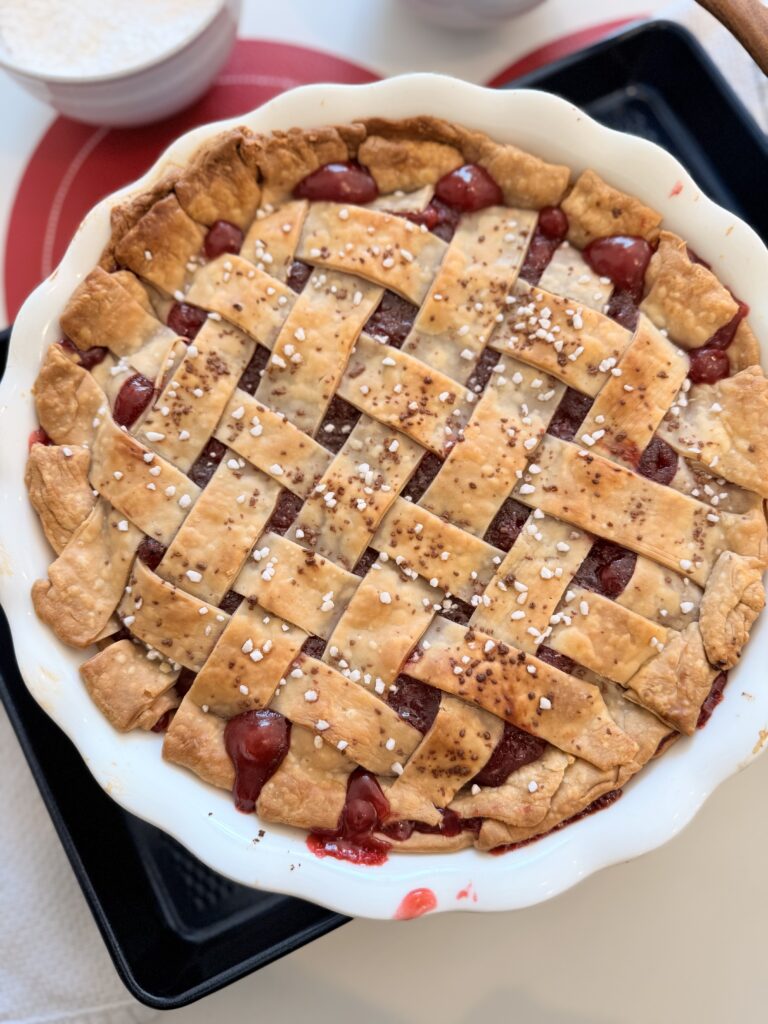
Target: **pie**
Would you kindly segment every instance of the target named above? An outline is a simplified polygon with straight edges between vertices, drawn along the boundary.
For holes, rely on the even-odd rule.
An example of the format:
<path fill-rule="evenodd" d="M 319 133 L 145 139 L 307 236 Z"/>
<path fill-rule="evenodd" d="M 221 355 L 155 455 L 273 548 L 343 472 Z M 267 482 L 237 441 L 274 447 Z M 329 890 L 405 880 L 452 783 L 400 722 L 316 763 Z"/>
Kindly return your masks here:
<path fill-rule="evenodd" d="M 80 670 L 89 695 L 116 729 L 161 732 L 164 758 L 231 792 L 240 810 L 307 831 L 315 852 L 376 863 L 392 851 L 494 850 L 520 845 L 613 801 L 642 766 L 708 719 L 764 603 L 762 576 L 768 556 L 764 498 L 768 497 L 768 389 L 746 306 L 651 208 L 587 170 L 580 175 L 460 126 L 424 116 L 258 136 L 243 128 L 220 135 L 149 189 L 113 207 L 110 243 L 61 312 L 61 339 L 47 350 L 33 391 L 40 427 L 33 437 L 26 478 L 29 496 L 57 558 L 32 590 L 36 613 L 66 645 L 92 650 Z"/>

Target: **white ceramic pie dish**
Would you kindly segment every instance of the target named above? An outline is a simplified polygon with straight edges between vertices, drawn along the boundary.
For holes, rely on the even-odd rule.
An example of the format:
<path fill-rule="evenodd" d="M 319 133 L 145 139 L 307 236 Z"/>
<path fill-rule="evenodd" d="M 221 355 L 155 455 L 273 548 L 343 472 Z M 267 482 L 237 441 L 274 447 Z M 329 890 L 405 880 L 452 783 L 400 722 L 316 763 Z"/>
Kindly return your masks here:
<path fill-rule="evenodd" d="M 521 908 L 552 897 L 602 867 L 640 855 L 666 842 L 685 826 L 717 785 L 755 759 L 768 735 L 768 687 L 763 686 L 763 665 L 768 652 L 768 625 L 765 615 L 756 625 L 740 665 L 731 674 L 724 700 L 706 729 L 677 743 L 664 757 L 646 767 L 614 806 L 514 852 L 497 858 L 471 849 L 448 855 L 393 855 L 385 865 L 372 868 L 314 856 L 306 847 L 304 833 L 271 824 L 258 842 L 259 821 L 236 811 L 228 794 L 208 787 L 190 773 L 161 761 L 161 737 L 150 733 L 117 734 L 92 703 L 77 673 L 84 653 L 64 647 L 35 616 L 30 596 L 31 582 L 45 574 L 52 555 L 26 497 L 23 480 L 28 434 L 37 426 L 30 392 L 44 348 L 59 337 L 58 316 L 75 286 L 95 264 L 108 237 L 113 196 L 101 202 L 82 223 L 58 269 L 27 299 L 14 328 L 6 374 L 0 388 L 0 600 L 10 621 L 19 668 L 33 696 L 77 746 L 97 781 L 126 809 L 166 830 L 212 868 L 245 884 L 303 897 L 351 915 L 391 919 L 409 891 L 427 886 L 436 896 L 436 909 L 502 910 Z M 534 91 L 497 92 L 441 76 L 412 75 L 364 86 L 316 85 L 286 93 L 244 117 L 195 129 L 174 143 L 146 176 L 118 196 L 146 187 L 169 162 L 183 163 L 203 141 L 221 129 L 243 123 L 255 131 L 343 122 L 370 115 L 398 117 L 427 113 L 451 119 L 580 171 L 590 165 L 614 185 L 638 196 L 664 214 L 666 225 L 684 237 L 751 306 L 751 323 L 759 338 L 768 339 L 768 252 L 751 228 L 704 196 L 678 162 L 654 144 L 604 128 L 568 102 Z"/>

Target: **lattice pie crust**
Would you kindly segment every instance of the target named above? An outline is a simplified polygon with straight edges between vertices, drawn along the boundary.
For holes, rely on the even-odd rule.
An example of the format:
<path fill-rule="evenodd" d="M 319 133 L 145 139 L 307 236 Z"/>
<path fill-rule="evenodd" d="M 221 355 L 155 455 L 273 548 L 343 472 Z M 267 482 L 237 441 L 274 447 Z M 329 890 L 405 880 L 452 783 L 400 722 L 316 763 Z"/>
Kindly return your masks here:
<path fill-rule="evenodd" d="M 34 390 L 39 420 L 51 443 L 31 447 L 26 484 L 57 559 L 32 590 L 37 613 L 65 644 L 100 649 L 82 665 L 82 677 L 95 703 L 118 730 L 166 728 L 162 754 L 213 784 L 232 790 L 236 772 L 224 741 L 228 720 L 266 708 L 290 722 L 287 747 L 257 794 L 258 817 L 307 829 L 339 830 L 351 775 L 359 766 L 376 778 L 389 806 L 389 843 L 402 851 L 488 849 L 540 836 L 622 785 L 679 734 L 693 734 L 718 673 L 734 665 L 763 602 L 768 484 L 768 393 L 755 338 L 742 318 L 727 348 L 726 375 L 713 383 L 690 382 L 691 355 L 738 318 L 739 302 L 648 207 L 587 171 L 574 182 L 569 171 L 455 125 L 427 118 L 255 136 L 242 129 L 214 139 L 189 163 L 113 211 L 113 235 L 100 263 L 81 282 L 60 318 L 67 342 L 48 349 Z M 595 273 L 580 250 L 596 240 L 618 235 L 644 239 L 653 248 L 632 330 L 610 308 L 615 284 Z M 452 235 L 422 225 L 439 181 L 466 164 L 483 168 L 499 188 L 499 202 L 455 215 Z M 354 161 L 364 166 L 379 195 L 364 204 L 302 197 L 301 181 L 327 164 Z M 537 234 L 537 211 L 556 206 L 569 227 L 534 284 L 520 276 Z M 621 546 L 628 559 L 619 593 L 589 583 L 603 542 Z M 120 421 L 121 388 L 139 374 L 155 391 L 129 430 Z M 676 458 L 668 483 L 638 471 L 644 452 L 659 444 Z M 500 778 L 497 747 L 523 739 L 533 743 L 528 759 Z M 571 439 L 552 428 L 562 402 L 581 403 L 582 422 Z M 205 312 L 195 338 L 181 337 L 172 312 L 182 303 Z M 205 256 L 222 224 L 239 229 L 240 251 Z M 404 338 L 386 326 L 389 308 L 410 311 Z M 422 727 L 406 691 L 432 708 Z"/>

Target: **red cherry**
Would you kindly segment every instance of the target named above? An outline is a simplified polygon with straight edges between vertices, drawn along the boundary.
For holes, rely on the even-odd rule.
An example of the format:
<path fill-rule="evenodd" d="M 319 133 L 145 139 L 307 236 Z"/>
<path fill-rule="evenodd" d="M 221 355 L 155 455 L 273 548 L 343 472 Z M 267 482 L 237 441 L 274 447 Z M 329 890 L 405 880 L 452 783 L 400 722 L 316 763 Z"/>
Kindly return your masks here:
<path fill-rule="evenodd" d="M 242 247 L 244 236 L 242 230 L 236 225 L 224 220 L 217 220 L 210 227 L 205 237 L 204 244 L 204 251 L 207 258 L 212 260 L 225 253 L 238 254 Z"/>
<path fill-rule="evenodd" d="M 484 167 L 474 164 L 467 164 L 441 177 L 435 187 L 435 195 L 437 199 L 462 212 L 471 212 L 503 203 L 503 194 L 498 184 Z"/>
<path fill-rule="evenodd" d="M 719 348 L 702 347 L 691 351 L 689 376 L 692 382 L 696 383 L 713 384 L 729 376 L 730 372 L 730 362 L 727 352 Z"/>
<path fill-rule="evenodd" d="M 176 302 L 170 309 L 167 319 L 167 324 L 177 335 L 190 341 L 195 337 L 207 319 L 207 312 L 199 307 L 183 302 Z"/>
<path fill-rule="evenodd" d="M 569 227 L 568 217 L 560 207 L 545 207 L 540 210 L 538 218 L 538 229 L 548 238 L 555 240 L 561 241 L 566 237 Z"/>
<path fill-rule="evenodd" d="M 379 193 L 376 183 L 368 170 L 355 162 L 331 163 L 319 168 L 304 178 L 295 186 L 293 194 L 297 198 L 304 198 L 315 201 L 325 201 L 363 205 L 376 199 Z"/>
<path fill-rule="evenodd" d="M 28 441 L 28 449 L 30 450 L 36 444 L 41 444 L 45 446 L 49 446 L 53 444 L 52 439 L 48 436 L 46 432 L 42 427 L 38 427 L 29 434 Z"/>
<path fill-rule="evenodd" d="M 290 741 L 291 723 L 279 713 L 268 709 L 247 711 L 234 717 L 227 722 L 224 733 L 225 747 L 235 769 L 234 795 L 236 807 L 245 813 L 252 813 L 264 785 L 275 772 L 288 752 Z"/>
<path fill-rule="evenodd" d="M 629 292 L 637 302 L 642 296 L 643 285 L 646 270 L 652 254 L 652 249 L 645 239 L 632 236 L 611 236 L 597 239 L 589 243 L 583 251 L 584 258 L 594 272 L 600 276 L 609 278 L 618 289 Z"/>
<path fill-rule="evenodd" d="M 640 458 L 638 465 L 638 472 L 649 479 L 665 485 L 669 484 L 675 475 L 678 465 L 678 456 L 674 449 L 658 435 L 654 436 Z"/>
<path fill-rule="evenodd" d="M 137 373 L 126 380 L 115 398 L 113 414 L 115 421 L 119 425 L 128 427 L 132 426 L 148 406 L 152 400 L 154 393 L 154 383 L 142 375 Z"/>

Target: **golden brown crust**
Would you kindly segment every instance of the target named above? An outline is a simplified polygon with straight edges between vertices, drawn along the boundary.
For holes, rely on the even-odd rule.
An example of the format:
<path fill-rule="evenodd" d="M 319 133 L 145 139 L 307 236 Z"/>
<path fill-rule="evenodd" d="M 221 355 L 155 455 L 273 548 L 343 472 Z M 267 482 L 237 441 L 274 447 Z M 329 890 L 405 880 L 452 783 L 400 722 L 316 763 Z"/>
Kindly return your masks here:
<path fill-rule="evenodd" d="M 136 278 L 126 270 L 111 275 L 100 267 L 96 267 L 77 288 L 70 298 L 60 318 L 61 327 L 65 335 L 80 349 L 87 349 L 93 346 L 105 346 L 117 356 L 127 356 L 157 337 L 173 338 L 173 332 L 159 321 L 147 308 L 149 301 L 145 291 Z M 137 293 L 141 293 L 144 302 Z"/>
<path fill-rule="evenodd" d="M 88 480 L 90 453 L 86 448 L 74 446 L 48 446 L 35 443 L 30 450 L 25 472 L 25 482 L 31 502 L 40 519 L 46 537 L 57 554 L 61 553 L 77 529 L 90 513 L 96 500 Z"/>
<path fill-rule="evenodd" d="M 389 836 L 382 837 L 391 845 L 393 852 L 408 854 L 437 853 L 452 853 L 471 847 L 473 843 L 473 835 L 471 831 L 463 831 L 454 836 L 449 836 L 438 833 L 422 833 L 415 830 L 406 840 L 394 840 Z"/>
<path fill-rule="evenodd" d="M 190 593 L 213 604 L 219 604 L 241 569 L 256 537 L 261 534 L 277 500 L 279 488 L 272 480 L 242 460 L 229 456 L 223 459 L 168 547 L 158 567 L 159 575 Z M 200 581 L 191 581 L 186 572 L 203 567 Z"/>
<path fill-rule="evenodd" d="M 258 149 L 251 132 L 243 127 L 221 133 L 198 150 L 191 161 L 182 172 L 175 185 L 175 192 L 181 206 L 192 219 L 208 226 L 219 220 L 228 221 L 245 230 L 253 218 L 260 199 L 257 160 Z"/>
<path fill-rule="evenodd" d="M 148 568 L 140 559 L 135 559 L 129 582 L 130 590 L 126 590 L 120 603 L 119 614 L 131 632 L 169 659 L 195 671 L 201 669 L 217 642 L 229 619 L 228 615 L 166 582 Z"/>
<path fill-rule="evenodd" d="M 661 435 L 681 454 L 727 480 L 764 497 L 768 497 L 768 381 L 759 365 L 752 365 L 734 375 L 723 379 L 712 385 L 700 384 L 689 393 L 686 404 L 667 416 L 660 431 Z"/>
<path fill-rule="evenodd" d="M 560 203 L 570 178 L 570 169 L 562 165 L 551 164 L 510 144 L 501 144 L 481 133 L 427 115 L 395 121 L 381 118 L 365 119 L 364 124 L 369 136 L 378 136 L 403 143 L 436 143 L 459 150 L 465 163 L 476 163 L 486 168 L 501 187 L 506 205 L 535 209 Z"/>
<path fill-rule="evenodd" d="M 315 434 L 345 370 L 351 351 L 365 324 L 380 302 L 383 293 L 382 288 L 346 274 L 329 271 L 298 297 L 274 342 L 272 358 L 265 369 L 256 393 L 257 400 L 287 418 L 309 434 Z M 297 332 L 304 335 L 299 362 L 295 362 Z"/>
<path fill-rule="evenodd" d="M 761 356 L 759 341 L 746 320 L 742 320 L 737 329 L 732 342 L 727 349 L 730 365 L 731 373 L 735 374 L 748 367 L 760 364 Z"/>
<path fill-rule="evenodd" d="M 432 606 L 434 592 L 424 580 L 413 580 L 404 585 L 400 575 L 394 566 L 385 564 L 363 578 L 331 635 L 324 659 L 333 664 L 342 661 L 369 678 L 380 679 L 387 685 L 393 684 L 409 654 L 427 627 L 434 614 Z M 391 597 L 390 603 L 382 604 L 380 598 L 382 591 Z"/>
<path fill-rule="evenodd" d="M 260 795 L 262 818 L 311 828 L 338 826 L 353 766 L 378 774 L 394 819 L 439 825 L 443 807 L 483 820 L 479 848 L 536 837 L 623 784 L 679 730 L 691 733 L 717 668 L 733 665 L 764 602 L 760 573 L 768 554 L 762 436 L 768 400 L 755 337 L 743 322 L 728 353 L 737 375 L 711 390 L 685 383 L 688 360 L 672 343 L 694 348 L 730 319 L 737 303 L 711 273 L 690 260 L 684 242 L 665 232 L 648 272 L 647 314 L 634 335 L 602 312 L 612 285 L 593 276 L 579 251 L 564 242 L 538 288 L 517 280 L 541 206 L 563 204 L 574 243 L 619 233 L 658 239 L 660 215 L 586 171 L 566 198 L 570 171 L 440 118 L 419 117 L 253 136 L 246 128 L 224 132 L 113 212 L 113 236 L 101 262 L 71 298 L 61 324 L 80 350 L 104 343 L 112 350 L 90 375 L 60 346 L 49 351 L 35 390 L 42 424 L 62 447 L 33 449 L 26 474 L 31 497 L 60 556 L 32 592 L 38 614 L 68 643 L 100 642 L 101 653 L 82 667 L 93 698 L 117 729 L 148 728 L 180 702 L 172 682 L 181 664 L 199 674 L 168 732 L 164 756 L 229 789 L 235 774 L 223 741 L 229 717 L 267 706 L 292 722 L 291 750 Z M 504 204 L 464 215 L 450 243 L 393 213 L 425 207 L 440 177 L 465 163 L 482 165 L 500 185 Z M 326 163 L 351 159 L 369 167 L 381 195 L 368 206 L 289 199 L 298 181 Z M 678 437 L 681 468 L 671 489 L 637 474 L 637 458 L 673 401 L 684 426 L 703 424 L 697 450 Z M 580 569 L 595 534 L 641 553 L 631 580 L 616 602 L 579 587 Z M 503 734 L 506 720 L 549 742 L 545 755 L 494 788 L 473 783 Z M 442 691 L 436 717 L 423 736 L 390 695 L 403 672 Z M 130 430 L 118 428 L 108 411 L 128 373 L 139 371 L 159 392 Z M 567 385 L 596 400 L 573 444 L 544 433 Z M 406 338 L 387 338 L 386 301 L 368 335 L 360 335 L 385 290 L 422 305 Z M 164 325 L 174 300 L 198 305 L 210 318 L 190 346 Z M 205 259 L 206 228 L 222 219 L 246 232 L 242 253 Z M 229 447 L 204 492 L 186 474 L 212 433 Z M 506 556 L 497 510 L 512 495 L 534 510 Z M 459 849 L 475 841 L 470 831 L 454 836 L 417 833 L 393 846 L 402 852 Z M 324 420 L 333 393 L 351 404 L 341 457 Z M 154 573 L 134 553 L 143 533 L 168 548 Z M 565 673 L 536 654 L 542 643 L 578 663 Z M 217 607 L 229 587 L 247 598 L 232 617 Z M 298 297 L 296 259 L 311 265 L 305 293 Z M 104 642 L 118 629 L 121 621 L 142 642 Z M 353 572 L 369 544 L 378 553 L 362 577 Z M 290 496 L 304 508 L 283 533 Z M 470 627 L 449 621 L 464 600 Z M 253 370 L 241 389 L 234 386 L 253 353 Z"/>
<path fill-rule="evenodd" d="M 311 730 L 298 726 L 292 726 L 289 751 L 278 769 L 265 784 L 258 799 L 257 812 L 261 820 L 285 823 L 301 828 L 336 828 L 345 802 L 348 777 L 354 768 L 354 762 L 325 742 L 317 748 Z"/>
<path fill-rule="evenodd" d="M 398 778 L 388 792 L 393 800 L 397 799 L 398 790 L 413 790 L 436 807 L 445 807 L 449 805 L 460 788 L 484 767 L 503 734 L 503 722 L 498 718 L 447 695 L 443 695 L 434 721 Z"/>
<path fill-rule="evenodd" d="M 170 194 L 152 205 L 147 211 L 117 242 L 114 248 L 114 254 L 118 264 L 131 270 L 166 294 L 172 296 L 183 287 L 187 273 L 187 263 L 201 251 L 205 234 L 202 228 L 185 213 L 174 194 Z"/>
<path fill-rule="evenodd" d="M 149 212 L 155 204 L 168 197 L 172 192 L 179 175 L 179 167 L 172 166 L 164 169 L 157 181 L 143 191 L 135 193 L 113 207 L 110 213 L 111 237 L 109 242 L 102 254 L 99 265 L 108 272 L 118 269 L 120 265 L 115 252 L 116 247 L 124 236 Z"/>
<path fill-rule="evenodd" d="M 271 705 L 273 709 L 283 714 L 294 723 L 318 730 L 324 740 L 334 746 L 341 745 L 347 757 L 371 771 L 384 776 L 396 774 L 395 764 L 402 764 L 412 756 L 421 739 L 419 732 L 400 717 L 395 710 L 381 700 L 372 689 L 351 680 L 332 667 L 311 657 L 299 655 Z"/>
<path fill-rule="evenodd" d="M 166 733 L 163 745 L 163 756 L 165 760 L 192 770 L 207 783 L 228 790 L 232 790 L 235 778 L 234 767 L 226 751 L 224 740 L 225 720 L 214 714 L 206 714 L 189 698 L 182 701 Z"/>
<path fill-rule="evenodd" d="M 289 539 L 296 540 L 299 529 L 312 538 L 315 551 L 351 570 L 369 543 L 378 525 L 416 467 L 423 454 L 423 449 L 407 437 L 366 416 L 361 416 L 344 445 L 319 482 L 325 486 L 323 491 L 314 490 L 308 497 L 287 534 Z M 343 500 L 330 507 L 323 499 L 324 492 L 343 493 Z M 369 470 L 360 472 L 362 450 Z M 398 450 L 391 451 L 394 441 Z"/>
<path fill-rule="evenodd" d="M 550 435 L 545 435 L 537 450 L 537 463 L 541 471 L 529 485 L 534 491 L 524 490 L 525 484 L 516 488 L 514 496 L 556 517 L 562 518 L 601 537 L 608 538 L 677 572 L 682 572 L 697 583 L 704 584 L 719 553 L 726 548 L 764 558 L 766 551 L 765 516 L 724 513 L 710 520 L 711 506 L 644 477 L 621 465 Z M 534 479 L 529 472 L 524 479 Z"/>
<path fill-rule="evenodd" d="M 439 178 L 464 164 L 463 155 L 456 147 L 428 140 L 410 140 L 388 139 L 381 136 L 369 135 L 358 149 L 358 160 L 369 169 L 377 184 L 380 193 L 385 194 L 397 191 L 412 192 L 424 186 L 436 183 Z"/>
<path fill-rule="evenodd" d="M 630 762 L 638 751 L 635 742 L 619 728 L 608 713 L 598 687 L 567 674 L 549 664 L 503 644 L 497 644 L 486 634 L 464 627 L 438 616 L 426 634 L 416 657 L 406 664 L 407 674 L 480 707 L 576 756 L 583 757 L 603 769 Z"/>
<path fill-rule="evenodd" d="M 662 231 L 660 237 L 659 246 L 650 261 L 646 274 L 647 293 L 640 307 L 657 326 L 666 330 L 673 341 L 687 349 L 700 347 L 720 329 L 732 320 L 739 307 L 728 290 L 707 267 L 690 259 L 685 241 L 670 232 Z"/>
<path fill-rule="evenodd" d="M 688 373 L 689 361 L 683 352 L 666 339 L 645 316 L 641 315 L 632 341 L 619 360 L 620 376 L 611 376 L 604 385 L 577 433 L 577 439 L 600 432 L 595 449 L 608 457 L 635 467 L 639 454 L 644 451 L 674 400 Z"/>
<path fill-rule="evenodd" d="M 123 732 L 137 728 L 151 729 L 165 712 L 178 706 L 180 697 L 170 692 L 179 674 L 171 671 L 166 663 L 148 659 L 146 650 L 125 638 L 110 645 L 80 666 L 80 672 L 87 689 L 95 704 L 116 729 Z"/>
<path fill-rule="evenodd" d="M 480 356 L 501 315 L 508 311 L 506 296 L 514 285 L 525 258 L 537 222 L 533 211 L 493 206 L 463 216 L 435 275 L 402 349 L 455 380 L 463 382 L 471 375 L 475 359 Z M 476 303 L 477 295 L 484 295 L 485 301 Z"/>
<path fill-rule="evenodd" d="M 582 811 L 601 795 L 621 787 L 651 759 L 656 755 L 661 744 L 666 743 L 670 736 L 669 727 L 644 708 L 626 699 L 621 688 L 605 682 L 601 687 L 605 702 L 614 720 L 637 743 L 637 752 L 633 760 L 617 768 L 602 770 L 578 758 L 566 767 L 561 783 L 554 793 L 545 815 L 533 825 L 518 826 L 491 819 L 484 820 L 476 846 L 485 851 L 501 845 L 522 842 L 547 833 L 560 824 Z"/>
<path fill-rule="evenodd" d="M 548 811 L 553 797 L 561 785 L 565 772 L 574 759 L 553 747 L 548 747 L 541 758 L 512 772 L 501 786 L 474 787 L 462 791 L 451 804 L 451 809 L 464 818 L 478 817 L 491 818 L 519 828 L 533 828 L 543 820 Z"/>
<path fill-rule="evenodd" d="M 249 557 L 232 587 L 236 592 L 257 600 L 265 609 L 324 639 L 328 638 L 360 582 L 360 578 L 332 562 L 275 533 L 267 532 L 258 541 L 256 553 L 258 560 Z M 332 594 L 327 600 L 325 594 Z"/>
<path fill-rule="evenodd" d="M 692 623 L 683 632 L 671 634 L 662 651 L 635 674 L 627 685 L 627 696 L 647 708 L 672 727 L 688 735 L 692 734 L 695 730 L 702 704 L 709 692 L 716 673 L 707 660 L 698 623 Z"/>
<path fill-rule="evenodd" d="M 658 645 L 666 642 L 668 632 L 663 626 L 651 621 L 606 597 L 573 585 L 570 590 L 571 598 L 562 607 L 565 620 L 556 624 L 548 640 L 549 646 L 603 677 L 619 683 L 627 683 L 642 666 L 655 656 Z M 622 643 L 616 644 L 616 637 L 622 637 Z"/>
<path fill-rule="evenodd" d="M 67 545 L 48 569 L 48 579 L 36 581 L 32 589 L 33 604 L 40 619 L 48 624 L 63 643 L 76 647 L 88 647 L 100 636 L 122 596 L 136 549 L 141 539 L 141 533 L 101 499 L 96 504 L 88 517 L 75 532 Z"/>
<path fill-rule="evenodd" d="M 345 126 L 310 129 L 291 129 L 285 132 L 277 131 L 267 136 L 259 136 L 257 161 L 263 184 L 263 203 L 272 203 L 288 197 L 299 181 L 323 165 L 334 162 L 345 162 L 356 155 L 358 147 L 365 137 L 365 130 L 362 125 L 353 123 Z"/>
<path fill-rule="evenodd" d="M 60 345 L 52 344 L 47 351 L 33 388 L 33 392 L 38 420 L 42 428 L 54 442 L 73 445 L 90 444 L 93 440 L 101 410 L 106 411 L 107 407 L 106 396 L 90 373 L 85 370 L 66 354 Z"/>
<path fill-rule="evenodd" d="M 181 471 L 152 452 L 131 435 L 118 427 L 111 418 L 107 418 L 98 428 L 92 447 L 90 480 L 96 490 L 128 519 L 146 533 L 167 545 L 185 518 L 188 509 L 201 490 Z"/>
<path fill-rule="evenodd" d="M 568 241 L 581 248 L 598 238 L 616 235 L 640 236 L 653 243 L 658 236 L 662 216 L 633 196 L 628 195 L 608 184 L 593 170 L 585 170 L 579 177 L 570 193 L 561 204 L 569 220 Z"/>
<path fill-rule="evenodd" d="M 542 370 L 575 389 L 593 397 L 598 394 L 610 375 L 610 368 L 615 366 L 632 341 L 632 334 L 614 320 L 593 309 L 576 305 L 571 300 L 546 292 L 541 287 L 532 288 L 524 281 L 518 280 L 512 302 L 508 307 L 507 315 L 491 336 L 489 344 L 495 349 Z M 541 317 L 547 320 L 558 336 L 558 349 L 539 333 L 538 321 Z M 581 320 L 573 320 L 576 312 Z"/>
<path fill-rule="evenodd" d="M 284 674 L 306 638 L 306 633 L 290 627 L 275 616 L 266 616 L 263 609 L 244 601 L 232 616 L 215 647 L 198 673 L 189 692 L 189 699 L 226 720 L 247 711 L 257 710 L 268 706 Z M 257 660 L 250 656 L 255 650 L 260 656 Z"/>
<path fill-rule="evenodd" d="M 700 625 L 701 635 L 708 659 L 717 669 L 728 669 L 736 664 L 748 639 L 751 626 L 765 605 L 765 593 L 762 581 L 763 566 L 758 560 L 737 555 L 732 552 L 723 552 L 712 571 L 703 595 L 700 612 Z"/>
<path fill-rule="evenodd" d="M 507 205 L 536 209 L 560 203 L 571 176 L 568 167 L 548 163 L 509 144 L 500 144 L 483 134 L 433 117 L 423 116 L 397 121 L 375 118 L 359 123 L 308 129 L 292 129 L 254 137 L 245 127 L 222 133 L 199 151 L 185 168 L 169 167 L 153 186 L 117 205 L 112 212 L 112 237 L 102 256 L 101 266 L 108 271 L 125 264 L 157 285 L 164 275 L 149 276 L 141 259 L 146 245 L 128 254 L 126 236 L 136 240 L 136 229 L 158 204 L 164 210 L 177 204 L 196 222 L 207 225 L 218 219 L 228 220 L 245 229 L 259 201 L 265 207 L 288 198 L 299 181 L 323 165 L 357 158 L 369 164 L 382 192 L 419 188 L 465 162 L 482 164 L 499 183 Z M 144 241 L 159 248 L 162 242 L 162 230 L 148 231 L 145 225 Z M 170 295 L 180 284 L 170 289 L 167 277 L 159 286 Z M 165 231 L 174 226 L 165 214 Z"/>

